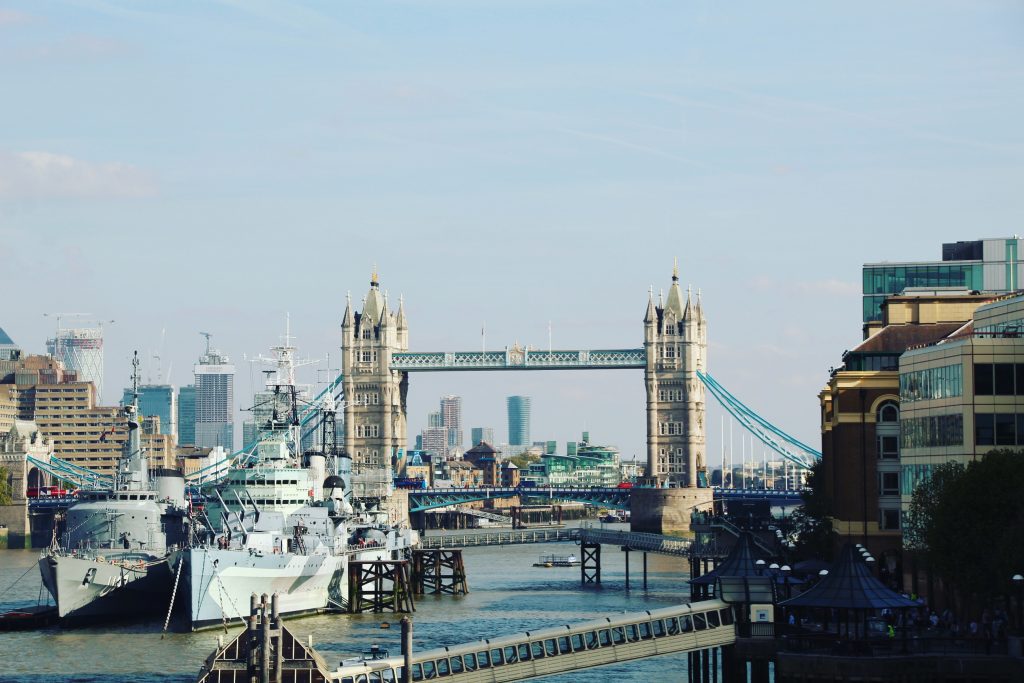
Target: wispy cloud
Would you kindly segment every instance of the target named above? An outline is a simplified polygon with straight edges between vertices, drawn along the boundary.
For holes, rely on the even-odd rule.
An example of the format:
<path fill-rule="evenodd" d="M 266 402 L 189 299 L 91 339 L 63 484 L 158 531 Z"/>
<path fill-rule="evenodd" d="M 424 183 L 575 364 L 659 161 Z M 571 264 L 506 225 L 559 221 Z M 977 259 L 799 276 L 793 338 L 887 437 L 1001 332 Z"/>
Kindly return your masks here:
<path fill-rule="evenodd" d="M 699 161 L 684 157 L 653 147 L 643 145 L 610 136 L 567 128 L 560 128 L 559 131 L 583 138 L 593 140 L 663 158 L 708 170 L 714 170 L 711 166 Z"/>
<path fill-rule="evenodd" d="M 751 286 L 758 290 L 775 290 L 786 293 L 799 295 L 838 296 L 859 296 L 861 292 L 859 285 L 854 282 L 844 281 L 832 278 L 820 280 L 806 281 L 782 281 L 769 277 L 758 277 L 751 280 Z"/>
<path fill-rule="evenodd" d="M 0 27 L 26 23 L 32 20 L 32 16 L 16 10 L 4 9 L 0 8 Z"/>
<path fill-rule="evenodd" d="M 152 196 L 156 191 L 156 183 L 150 174 L 136 166 L 119 162 L 94 163 L 65 155 L 42 151 L 4 152 L 0 150 L 0 199 L 11 200 L 23 200 L 65 198 L 89 199 L 94 198 L 133 197 Z"/>

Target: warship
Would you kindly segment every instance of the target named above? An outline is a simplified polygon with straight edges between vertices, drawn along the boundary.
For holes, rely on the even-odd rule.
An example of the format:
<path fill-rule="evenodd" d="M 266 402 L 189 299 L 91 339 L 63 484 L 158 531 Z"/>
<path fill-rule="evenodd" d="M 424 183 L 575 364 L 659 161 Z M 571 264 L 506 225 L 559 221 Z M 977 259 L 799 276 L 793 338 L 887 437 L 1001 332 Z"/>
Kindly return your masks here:
<path fill-rule="evenodd" d="M 166 607 L 166 598 L 172 591 L 172 577 L 168 562 L 170 553 L 187 544 L 190 530 L 189 513 L 184 493 L 184 477 L 176 470 L 158 469 L 151 473 L 147 456 L 141 446 L 138 395 L 139 364 L 137 352 L 133 360 L 133 401 L 123 409 L 128 435 L 110 488 L 78 491 L 76 500 L 67 510 L 63 533 L 54 532 L 54 541 L 38 561 L 43 583 L 56 603 L 61 623 L 92 622 L 113 617 L 157 613 Z"/>
<path fill-rule="evenodd" d="M 280 614 L 295 615 L 342 609 L 347 602 L 348 560 L 397 559 L 418 542 L 418 535 L 407 527 L 390 524 L 383 500 L 387 490 L 374 497 L 353 496 L 351 460 L 336 447 L 336 406 L 329 389 L 314 408 L 319 418 L 319 445 L 303 451 L 293 359 L 293 346 L 274 347 L 278 365 L 275 378 L 268 378 L 266 396 L 273 396 L 271 413 L 250 453 L 238 459 L 219 482 L 204 487 L 205 501 L 195 535 L 198 542 L 175 553 L 170 563 L 180 575 L 192 631 L 228 623 L 246 617 L 251 594 L 278 594 Z"/>

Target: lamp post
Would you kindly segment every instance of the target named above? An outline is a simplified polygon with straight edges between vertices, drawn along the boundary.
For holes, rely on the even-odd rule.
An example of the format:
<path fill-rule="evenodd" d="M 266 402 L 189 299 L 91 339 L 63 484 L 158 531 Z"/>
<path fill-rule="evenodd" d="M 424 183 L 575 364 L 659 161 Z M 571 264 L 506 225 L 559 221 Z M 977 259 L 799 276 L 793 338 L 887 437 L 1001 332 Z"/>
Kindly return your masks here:
<path fill-rule="evenodd" d="M 1011 579 L 1016 589 L 1017 607 L 1017 625 L 1018 633 L 1024 635 L 1024 605 L 1021 604 L 1024 603 L 1024 575 L 1017 573 Z"/>
<path fill-rule="evenodd" d="M 755 563 L 756 571 L 757 569 L 758 576 L 761 576 L 765 567 L 766 562 L 762 559 L 758 559 Z"/>
<path fill-rule="evenodd" d="M 791 567 L 788 565 L 784 565 L 780 567 L 780 571 L 782 574 L 785 586 L 786 595 L 787 601 L 791 596 L 791 591 L 790 586 L 789 579 L 791 572 Z"/>

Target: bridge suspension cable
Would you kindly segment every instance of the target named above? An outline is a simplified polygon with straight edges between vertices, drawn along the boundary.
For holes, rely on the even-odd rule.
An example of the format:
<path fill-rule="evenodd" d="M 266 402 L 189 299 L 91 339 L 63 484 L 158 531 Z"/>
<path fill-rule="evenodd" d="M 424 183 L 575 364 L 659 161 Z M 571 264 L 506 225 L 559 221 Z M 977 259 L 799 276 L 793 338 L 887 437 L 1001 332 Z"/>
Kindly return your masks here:
<path fill-rule="evenodd" d="M 698 370 L 696 374 L 719 403 L 724 408 L 752 434 L 773 451 L 792 463 L 804 468 L 811 468 L 821 457 L 821 452 L 811 447 L 786 433 L 769 422 L 747 406 L 727 390 L 709 374 Z"/>

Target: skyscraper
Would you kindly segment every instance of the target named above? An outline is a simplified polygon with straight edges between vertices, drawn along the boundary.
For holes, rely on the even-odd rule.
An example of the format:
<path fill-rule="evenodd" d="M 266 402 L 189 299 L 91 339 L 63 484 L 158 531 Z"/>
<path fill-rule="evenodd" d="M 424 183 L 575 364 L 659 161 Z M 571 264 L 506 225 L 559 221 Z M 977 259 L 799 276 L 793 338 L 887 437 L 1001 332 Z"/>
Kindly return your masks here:
<path fill-rule="evenodd" d="M 494 429 L 491 427 L 473 427 L 471 430 L 471 446 L 476 446 L 483 442 L 493 445 L 495 444 Z"/>
<path fill-rule="evenodd" d="M 195 385 L 187 385 L 178 390 L 178 411 L 177 424 L 179 445 L 195 445 L 195 411 L 196 389 Z"/>
<path fill-rule="evenodd" d="M 194 367 L 195 383 L 195 446 L 200 447 L 209 447 L 222 446 L 229 452 L 233 452 L 234 407 L 233 384 L 235 369 L 227 356 L 209 346 L 209 337 L 207 337 L 207 350 Z"/>
<path fill-rule="evenodd" d="M 530 414 L 531 398 L 527 396 L 508 396 L 507 401 L 509 444 L 515 446 L 530 446 Z"/>
<path fill-rule="evenodd" d="M 446 441 L 448 449 L 455 448 L 461 448 L 463 444 L 463 433 L 461 429 L 461 397 L 453 395 L 450 395 L 440 398 L 440 410 L 442 418 L 442 425 L 446 430 Z"/>
<path fill-rule="evenodd" d="M 139 386 L 139 406 L 141 416 L 158 416 L 160 420 L 160 434 L 178 436 L 178 398 L 173 387 L 169 385 L 156 385 L 148 384 Z M 129 405 L 132 400 L 132 389 L 125 388 L 121 406 Z"/>
<path fill-rule="evenodd" d="M 96 388 L 97 403 L 102 401 L 104 365 L 103 344 L 103 328 L 57 329 L 55 337 L 46 341 L 48 354 L 62 361 L 66 369 L 76 372 L 79 382 L 91 381 Z"/>

